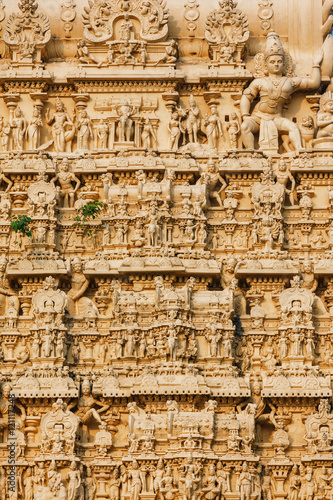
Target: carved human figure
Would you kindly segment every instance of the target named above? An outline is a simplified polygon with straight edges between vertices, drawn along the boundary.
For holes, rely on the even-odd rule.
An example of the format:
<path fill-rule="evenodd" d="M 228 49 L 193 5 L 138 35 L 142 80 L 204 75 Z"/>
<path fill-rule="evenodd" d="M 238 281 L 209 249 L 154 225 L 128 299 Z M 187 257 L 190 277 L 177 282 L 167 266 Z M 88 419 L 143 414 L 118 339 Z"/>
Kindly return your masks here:
<path fill-rule="evenodd" d="M 9 147 L 9 142 L 11 131 L 11 127 L 9 122 L 5 121 L 4 120 L 2 116 L 0 118 L 0 141 L 1 151 L 8 151 Z"/>
<path fill-rule="evenodd" d="M 203 487 L 202 490 L 204 494 L 205 495 L 203 495 L 206 500 L 214 500 L 214 499 L 219 497 L 221 488 L 220 482 L 216 474 L 216 470 L 214 465 L 210 465 L 208 469 L 208 475 L 206 479 L 203 483 Z"/>
<path fill-rule="evenodd" d="M 146 225 L 147 229 L 147 234 L 148 246 L 154 247 L 158 246 L 158 245 L 160 241 L 160 228 L 158 224 L 158 217 L 152 213 L 151 213 L 149 217 L 149 221 Z"/>
<path fill-rule="evenodd" d="M 242 408 L 246 407 L 249 402 L 256 405 L 256 410 L 255 417 L 256 423 L 260 424 L 265 423 L 271 423 L 276 428 L 276 421 L 275 419 L 276 409 L 267 397 L 264 399 L 261 395 L 261 389 L 259 381 L 254 381 L 252 388 L 252 393 L 251 398 L 241 403 L 237 407 L 237 411 L 240 412 Z M 264 413 L 268 406 L 269 413 Z M 259 425 L 256 430 L 259 432 Z"/>
<path fill-rule="evenodd" d="M 95 64 L 99 67 L 103 64 L 100 62 L 90 53 L 85 40 L 82 39 L 78 41 L 77 46 L 77 56 L 80 62 L 84 64 Z"/>
<path fill-rule="evenodd" d="M 242 466 L 242 472 L 241 472 L 239 477 L 240 493 L 240 499 L 243 500 L 250 500 L 251 496 L 251 486 L 252 480 L 251 475 L 249 472 L 247 462 L 244 462 Z"/>
<path fill-rule="evenodd" d="M 165 55 L 154 64 L 157 65 L 160 63 L 164 63 L 168 65 L 173 65 L 177 62 L 178 54 L 178 45 L 176 41 L 173 38 L 165 48 Z"/>
<path fill-rule="evenodd" d="M 21 151 L 24 149 L 24 139 L 26 131 L 27 125 L 25 118 L 24 119 L 22 111 L 18 106 L 13 113 L 10 120 L 10 125 L 12 129 L 13 149 Z"/>
<path fill-rule="evenodd" d="M 193 463 L 190 463 L 185 469 L 183 473 L 180 474 L 179 481 L 181 483 L 183 483 L 184 500 L 196 500 L 198 492 L 198 487 L 200 482 L 200 478 L 198 474 L 198 471 L 196 467 Z M 193 439 L 192 442 L 193 444 Z"/>
<path fill-rule="evenodd" d="M 87 289 L 89 285 L 89 281 L 84 275 L 82 263 L 80 257 L 75 257 L 73 260 L 71 266 L 69 259 L 67 262 L 67 268 L 71 278 L 71 287 L 67 294 L 69 301 L 68 307 L 72 314 L 78 314 L 84 316 L 87 312 L 89 310 L 93 311 L 97 316 L 98 310 L 92 300 L 88 298 L 83 296 Z"/>
<path fill-rule="evenodd" d="M 76 338 L 75 336 L 74 341 L 72 348 L 72 359 L 74 364 L 78 364 L 80 361 L 80 357 L 81 349 L 79 343 L 79 341 L 77 337 Z"/>
<path fill-rule="evenodd" d="M 227 184 L 223 177 L 220 175 L 219 170 L 213 159 L 210 159 L 208 162 L 206 171 L 203 172 L 201 176 L 197 181 L 197 185 L 206 185 L 207 190 L 208 198 L 213 199 L 217 201 L 220 207 L 223 207 L 223 203 L 221 197 L 221 193 L 227 188 Z M 218 186 L 220 186 L 218 190 Z"/>
<path fill-rule="evenodd" d="M 240 104 L 243 121 L 241 128 L 243 145 L 248 149 L 254 149 L 254 135 L 260 130 L 259 143 L 259 148 L 278 149 L 278 132 L 289 135 L 289 139 L 295 150 L 299 151 L 302 147 L 300 132 L 297 125 L 283 115 L 283 108 L 291 95 L 297 90 L 308 89 L 316 89 L 320 85 L 321 79 L 320 66 L 323 56 L 321 51 L 316 54 L 313 61 L 313 70 L 311 78 L 304 78 L 284 76 L 286 71 L 285 63 L 286 57 L 278 35 L 274 31 L 270 31 L 267 36 L 264 58 L 266 76 L 255 78 L 243 93 Z M 255 106 L 250 116 L 250 109 L 251 103 L 259 95 L 259 101 Z"/>
<path fill-rule="evenodd" d="M 96 127 L 96 131 L 98 140 L 98 148 L 101 149 L 107 149 L 107 145 L 109 128 L 107 123 L 105 119 L 100 119 L 100 120 Z"/>
<path fill-rule="evenodd" d="M 174 110 L 171 115 L 171 118 L 168 125 L 168 130 L 170 134 L 170 150 L 175 151 L 179 150 L 178 149 L 180 136 L 181 136 L 181 132 L 182 128 L 181 128 L 179 112 L 176 110 Z"/>
<path fill-rule="evenodd" d="M 139 468 L 138 462 L 135 460 L 132 461 L 132 466 L 128 471 L 128 475 L 131 480 L 131 485 L 129 489 L 130 496 L 130 500 L 139 500 L 139 496 L 141 492 L 143 485 L 143 479 L 142 474 Z"/>
<path fill-rule="evenodd" d="M 206 129 L 206 133 L 208 145 L 209 149 L 217 149 L 218 141 L 218 137 L 223 137 L 223 133 L 222 124 L 218 114 L 217 106 L 211 106 L 211 115 L 206 114 L 204 122 Z"/>
<path fill-rule="evenodd" d="M 328 137 L 333 137 L 333 92 L 329 91 L 320 97 L 320 108 L 317 115 L 317 125 L 318 127 L 317 138 Z"/>
<path fill-rule="evenodd" d="M 294 464 L 294 465 L 291 472 L 290 479 L 289 488 L 290 486 L 290 500 L 297 500 L 299 499 L 299 495 L 301 483 L 301 479 L 299 473 L 297 464 Z"/>
<path fill-rule="evenodd" d="M 55 460 L 52 460 L 50 464 L 48 473 L 47 474 L 48 480 L 48 484 L 49 488 L 53 494 L 58 496 L 58 493 L 60 489 L 62 482 L 62 477 L 60 472 L 58 472 L 57 467 Z"/>
<path fill-rule="evenodd" d="M 9 217 L 11 209 L 11 204 L 9 196 L 10 195 L 6 192 L 0 192 L 0 220 L 6 221 L 10 218 Z"/>
<path fill-rule="evenodd" d="M 26 339 L 24 336 L 21 343 L 21 345 L 16 353 L 16 357 L 19 362 L 21 363 L 25 363 L 29 360 L 30 354 L 29 348 L 28 348 Z"/>
<path fill-rule="evenodd" d="M 226 125 L 227 130 L 229 135 L 230 144 L 232 149 L 237 149 L 238 147 L 238 137 L 240 133 L 240 124 L 239 119 L 236 113 L 234 111 L 230 116 L 230 120 Z"/>
<path fill-rule="evenodd" d="M 110 500 L 119 500 L 120 498 L 120 493 L 121 483 L 120 472 L 118 467 L 115 467 L 111 475 L 109 482 L 110 489 L 109 490 Z"/>
<path fill-rule="evenodd" d="M 199 116 L 200 110 L 192 94 L 191 93 L 189 101 L 189 108 L 185 109 L 186 117 L 185 124 L 185 128 L 187 132 L 189 141 L 191 143 L 195 142 L 196 144 L 198 141 L 198 133 L 200 125 L 200 121 Z"/>
<path fill-rule="evenodd" d="M 119 40 L 125 41 L 129 41 L 131 38 L 131 33 L 134 29 L 134 26 L 127 13 L 124 13 L 124 18 L 120 25 L 119 36 Z"/>
<path fill-rule="evenodd" d="M 92 396 L 91 392 L 91 388 L 89 380 L 85 379 L 82 384 L 82 396 L 78 398 L 78 400 L 70 403 L 68 406 L 68 410 L 77 407 L 77 415 L 81 420 L 82 424 L 87 424 L 93 417 L 99 424 L 103 424 L 100 415 L 100 414 L 108 410 L 110 406 L 99 402 Z M 98 406 L 99 408 L 97 411 L 94 406 Z"/>
<path fill-rule="evenodd" d="M 119 119 L 117 129 L 118 140 L 121 142 L 130 142 L 132 137 L 132 131 L 133 119 L 130 117 L 136 112 L 136 107 L 131 105 L 127 100 L 124 104 L 120 104 L 116 105 L 116 110 L 119 116 Z"/>
<path fill-rule="evenodd" d="M 74 461 L 70 464 L 70 469 L 67 476 L 68 481 L 67 500 L 77 500 L 83 498 L 84 491 L 80 472 L 77 468 L 76 462 Z"/>
<path fill-rule="evenodd" d="M 36 150 L 40 144 L 40 132 L 43 126 L 43 122 L 40 107 L 35 106 L 33 111 L 33 115 L 31 120 L 26 130 L 26 136 L 28 140 L 28 146 L 30 150 Z"/>
<path fill-rule="evenodd" d="M 262 492 L 263 500 L 272 500 L 272 481 L 270 476 L 266 474 L 263 476 L 262 483 Z"/>
<path fill-rule="evenodd" d="M 235 273 L 237 269 L 237 263 L 236 259 L 232 257 L 225 263 L 222 270 L 221 279 L 221 285 L 224 290 L 231 286 L 235 277 Z M 238 285 L 238 281 L 236 286 L 235 286 L 233 294 L 234 298 L 234 308 L 236 314 L 244 314 L 246 310 L 246 300 L 243 292 Z"/>
<path fill-rule="evenodd" d="M 13 401 L 10 396 L 12 387 L 9 383 L 4 383 L 2 387 L 2 395 L 0 399 L 0 415 L 1 413 L 0 422 L 0 431 L 5 428 L 8 428 L 10 421 L 9 411 L 14 412 L 13 405 Z M 16 407 L 20 410 L 21 414 L 20 416 L 21 422 L 24 422 L 26 418 L 26 413 L 25 409 L 21 404 L 17 398 L 14 403 L 15 407 Z"/>
<path fill-rule="evenodd" d="M 60 185 L 60 196 L 63 200 L 63 207 L 65 208 L 74 206 L 74 198 L 77 191 L 81 184 L 80 180 L 76 177 L 74 173 L 69 172 L 69 163 L 67 158 L 64 158 L 60 166 L 59 172 L 56 176 L 51 179 L 51 184 L 56 185 L 54 184 L 58 181 Z M 73 188 L 73 182 L 75 182 L 75 186 Z"/>
<path fill-rule="evenodd" d="M 156 135 L 152 125 L 149 118 L 145 118 L 144 122 L 141 135 L 142 145 L 145 149 L 149 150 L 152 149 L 153 144 L 152 140 L 157 141 Z"/>
<path fill-rule="evenodd" d="M 4 316 L 8 307 L 10 302 L 12 306 L 16 309 L 18 315 L 19 309 L 19 300 L 17 295 L 14 291 L 10 286 L 10 282 L 6 276 L 7 262 L 7 258 L 3 256 L 0 259 L 0 315 Z"/>
<path fill-rule="evenodd" d="M 48 107 L 46 110 L 45 118 L 48 125 L 52 125 L 51 132 L 54 144 L 55 152 L 66 152 L 66 143 L 70 143 L 74 137 L 75 131 L 75 126 L 68 114 L 62 101 L 57 98 L 55 105 L 56 111 L 51 115 Z M 69 127 L 69 131 L 65 129 Z"/>
<path fill-rule="evenodd" d="M 24 489 L 24 499 L 27 500 L 34 500 L 34 482 L 32 474 L 32 470 L 31 467 L 28 467 L 23 481 Z M 4 497 L 0 497 L 0 499 L 3 500 Z"/>
<path fill-rule="evenodd" d="M 285 193 L 289 195 L 290 204 L 294 206 L 294 194 L 296 182 L 289 169 L 284 159 L 282 157 L 278 164 L 277 170 L 275 171 L 276 181 L 284 187 Z M 290 181 L 290 189 L 287 189 L 287 186 Z"/>
<path fill-rule="evenodd" d="M 80 110 L 76 121 L 77 133 L 77 148 L 80 150 L 89 150 L 89 139 L 93 137 L 93 133 L 91 121 L 87 113 L 86 109 Z"/>

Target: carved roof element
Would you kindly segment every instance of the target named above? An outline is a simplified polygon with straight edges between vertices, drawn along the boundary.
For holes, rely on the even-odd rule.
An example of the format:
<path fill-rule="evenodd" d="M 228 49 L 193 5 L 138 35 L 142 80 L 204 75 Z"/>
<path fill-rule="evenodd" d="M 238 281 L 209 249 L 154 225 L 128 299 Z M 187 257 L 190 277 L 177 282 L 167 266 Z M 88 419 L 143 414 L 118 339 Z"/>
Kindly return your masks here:
<path fill-rule="evenodd" d="M 89 0 L 89 6 L 84 9 L 83 17 L 84 31 L 84 38 L 91 42 L 101 42 L 109 40 L 113 37 L 114 29 L 114 23 L 116 20 L 126 16 L 136 19 L 140 22 L 140 38 L 147 41 L 162 41 L 168 36 L 168 21 L 169 15 L 166 6 L 165 0 L 153 0 L 145 1 L 141 0 L 121 1 L 116 2 L 112 1 L 96 0 L 95 1 Z"/>

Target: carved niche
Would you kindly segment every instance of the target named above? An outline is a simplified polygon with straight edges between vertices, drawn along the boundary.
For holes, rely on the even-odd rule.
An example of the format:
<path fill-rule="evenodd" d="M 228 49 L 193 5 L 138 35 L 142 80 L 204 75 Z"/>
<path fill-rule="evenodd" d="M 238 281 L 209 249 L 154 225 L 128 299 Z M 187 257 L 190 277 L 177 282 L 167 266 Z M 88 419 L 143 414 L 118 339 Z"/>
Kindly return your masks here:
<path fill-rule="evenodd" d="M 67 406 L 62 399 L 58 399 L 53 405 L 53 409 L 42 417 L 40 425 L 42 438 L 41 443 L 41 455 L 46 457 L 51 456 L 58 459 L 69 459 L 73 457 L 74 453 L 75 438 L 80 419 L 72 412 L 67 410 Z"/>

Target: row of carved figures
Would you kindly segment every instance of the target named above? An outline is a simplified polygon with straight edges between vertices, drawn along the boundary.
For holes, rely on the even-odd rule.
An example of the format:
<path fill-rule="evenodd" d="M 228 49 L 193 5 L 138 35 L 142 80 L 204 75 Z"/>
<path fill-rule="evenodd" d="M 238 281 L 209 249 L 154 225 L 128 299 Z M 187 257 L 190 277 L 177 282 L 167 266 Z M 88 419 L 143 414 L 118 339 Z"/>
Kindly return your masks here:
<path fill-rule="evenodd" d="M 93 149 L 106 150 L 111 149 L 118 144 L 127 147 L 141 147 L 147 150 L 157 149 L 158 118 L 139 115 L 139 108 L 126 100 L 114 108 L 118 115 L 108 118 L 90 118 L 84 106 L 75 111 L 72 119 L 59 98 L 56 102 L 56 110 L 52 115 L 46 107 L 45 121 L 51 126 L 52 141 L 41 144 L 41 131 L 45 125 L 42 114 L 43 102 L 34 106 L 32 118 L 28 124 L 20 107 L 11 106 L 9 121 L 0 117 L 0 143 L 2 151 L 16 150 L 17 151 L 43 149 L 48 148 L 53 144 L 56 152 L 71 152 L 73 142 L 76 136 L 77 151 Z M 206 113 L 205 118 L 200 119 L 200 109 L 193 96 L 190 96 L 188 109 L 178 106 L 173 109 L 168 125 L 169 141 L 169 149 L 175 151 L 182 150 L 189 144 L 193 150 L 204 151 L 207 146 L 209 150 L 218 150 L 219 138 L 225 137 L 224 127 L 227 131 L 231 149 L 240 149 L 240 136 L 245 147 L 254 150 L 254 135 L 259 129 L 258 111 L 251 116 L 244 112 L 242 125 L 236 112 L 231 113 L 230 118 L 222 127 L 217 105 L 210 105 L 211 114 Z M 304 116 L 299 126 L 286 118 L 281 119 L 285 127 L 290 129 L 291 135 L 283 134 L 283 146 L 285 151 L 300 150 L 313 147 L 313 139 L 325 139 L 333 137 L 333 94 L 330 90 L 320 97 L 320 106 L 316 119 L 316 127 L 313 118 L 309 115 Z M 249 109 L 247 103 L 253 99 L 254 90 L 250 92 L 251 86 L 243 92 L 243 107 Z M 277 136 L 266 137 L 267 144 L 260 149 L 278 148 Z M 269 144 L 274 142 L 274 146 Z"/>
<path fill-rule="evenodd" d="M 146 466 L 139 464 L 135 459 L 127 464 L 113 466 L 112 471 L 108 479 L 103 481 L 107 484 L 105 492 L 111 500 L 129 497 L 135 500 L 139 500 L 142 493 L 149 494 L 162 500 L 173 500 L 180 495 L 186 500 L 190 500 L 199 497 L 209 500 L 214 500 L 232 493 L 242 500 L 272 500 L 277 487 L 274 472 L 260 464 L 249 466 L 246 462 L 231 474 L 230 469 L 226 472 L 221 462 L 210 465 L 205 471 L 202 464 L 194 460 L 179 466 L 177 471 L 170 463 L 164 464 L 161 460 L 155 467 L 155 462 L 149 468 L 149 473 Z M 44 500 L 51 495 L 62 500 L 72 500 L 82 498 L 89 500 L 95 500 L 100 483 L 99 475 L 93 473 L 94 467 L 77 465 L 74 461 L 67 471 L 59 467 L 56 461 L 52 461 L 47 467 L 44 462 L 40 462 L 36 465 L 18 469 L 16 482 L 19 498 L 24 498 L 30 500 Z M 289 485 L 288 489 L 290 496 L 293 500 L 303 499 L 313 500 L 316 492 L 318 498 L 328 498 L 332 488 L 332 470 L 325 467 L 318 469 L 308 466 L 295 464 L 289 475 Z M 10 495 L 10 490 L 6 482 L 7 471 L 2 468 L 0 480 L 3 485 L 2 493 Z M 231 489 L 230 482 L 232 474 L 237 477 L 237 484 Z M 177 482 L 175 475 L 179 477 Z"/>

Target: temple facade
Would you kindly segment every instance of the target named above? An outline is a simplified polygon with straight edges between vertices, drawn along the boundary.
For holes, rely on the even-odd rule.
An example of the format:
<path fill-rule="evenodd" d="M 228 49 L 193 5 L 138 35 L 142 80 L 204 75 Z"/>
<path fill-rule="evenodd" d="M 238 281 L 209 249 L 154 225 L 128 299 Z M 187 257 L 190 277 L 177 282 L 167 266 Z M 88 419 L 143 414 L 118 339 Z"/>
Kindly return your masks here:
<path fill-rule="evenodd" d="M 333 415 L 332 411 L 333 339 L 333 77 L 332 0 L 39 0 L 0 0 L 0 500 L 333 500 Z"/>

